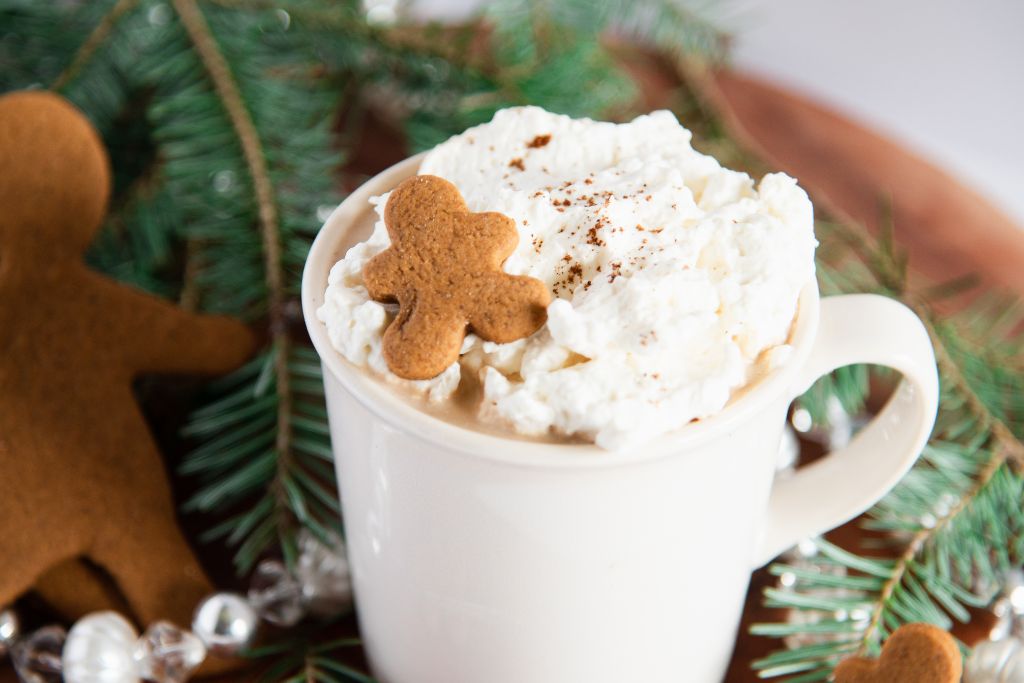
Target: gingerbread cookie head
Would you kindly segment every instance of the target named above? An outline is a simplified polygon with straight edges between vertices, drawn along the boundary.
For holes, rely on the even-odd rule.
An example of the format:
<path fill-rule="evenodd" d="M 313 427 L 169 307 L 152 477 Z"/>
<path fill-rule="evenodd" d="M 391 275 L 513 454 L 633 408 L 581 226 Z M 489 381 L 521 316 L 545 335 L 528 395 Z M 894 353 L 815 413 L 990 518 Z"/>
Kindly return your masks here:
<path fill-rule="evenodd" d="M 111 175 L 101 139 L 86 118 L 63 98 L 46 91 L 19 91 L 0 97 L 0 167 L 18 171 L 0 175 L 0 242 L 6 250 L 30 249 L 33 245 L 44 246 L 51 257 L 61 253 L 77 257 L 88 247 L 104 216 L 111 185 Z"/>
<path fill-rule="evenodd" d="M 962 656 L 953 637 L 938 627 L 921 623 L 913 623 L 901 627 L 888 638 L 878 661 L 853 656 L 840 662 L 834 673 L 836 683 L 960 683 L 962 671 Z"/>
<path fill-rule="evenodd" d="M 457 360 L 467 329 L 488 341 L 507 343 L 530 335 L 545 323 L 550 294 L 543 282 L 533 278 L 506 274 L 500 267 L 515 248 L 519 238 L 513 220 L 499 213 L 471 213 L 455 185 L 437 176 L 421 175 L 406 180 L 391 193 L 383 214 L 392 246 L 366 263 L 362 274 L 371 298 L 378 301 L 399 303 L 400 311 L 383 336 L 383 352 L 388 366 L 396 375 L 408 379 L 428 379 L 436 376 Z"/>

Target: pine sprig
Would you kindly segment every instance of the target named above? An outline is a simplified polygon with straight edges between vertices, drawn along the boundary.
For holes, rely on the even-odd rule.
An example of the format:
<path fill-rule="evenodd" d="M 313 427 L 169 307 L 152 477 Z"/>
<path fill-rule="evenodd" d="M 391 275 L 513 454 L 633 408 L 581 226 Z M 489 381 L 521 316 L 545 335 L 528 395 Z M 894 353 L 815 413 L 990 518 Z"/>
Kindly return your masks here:
<path fill-rule="evenodd" d="M 787 579 L 785 587 L 765 589 L 766 606 L 802 612 L 810 617 L 753 626 L 753 633 L 810 644 L 780 650 L 754 664 L 764 679 L 783 676 L 792 683 L 829 680 L 838 661 L 852 654 L 878 654 L 885 638 L 903 623 L 923 620 L 949 629 L 953 620 L 969 621 L 967 608 L 988 605 L 1006 570 L 1024 563 L 1024 484 L 1019 465 L 1024 424 L 1024 378 L 1019 359 L 1024 357 L 1024 310 L 1018 301 L 999 296 L 981 298 L 956 316 L 940 315 L 932 307 L 942 297 L 962 294 L 973 284 L 970 279 L 912 291 L 907 285 L 909 260 L 896 246 L 892 222 L 883 220 L 880 236 L 871 236 L 861 227 L 818 217 L 818 277 L 823 294 L 871 292 L 897 298 L 914 310 L 929 329 L 939 366 L 941 393 L 937 425 L 922 457 L 901 483 L 871 510 L 862 525 L 886 533 L 891 546 L 884 558 L 860 556 L 822 541 L 812 570 L 785 564 L 774 565 L 769 570 Z M 822 379 L 798 401 L 824 422 L 828 402 L 835 399 L 854 413 L 868 394 L 867 368 L 851 366 Z M 678 62 L 680 76 L 692 85 L 698 103 L 682 103 L 687 111 L 704 112 L 701 129 L 713 138 L 696 141 L 758 174 L 765 169 L 729 136 L 710 107 L 700 104 L 705 69 Z"/>
<path fill-rule="evenodd" d="M 331 459 L 318 360 L 291 339 L 295 297 L 310 239 L 318 227 L 316 208 L 332 197 L 331 176 L 340 159 L 330 151 L 329 127 L 335 98 L 310 76 L 313 55 L 304 55 L 301 45 L 287 44 L 278 15 L 267 11 L 252 14 L 240 29 L 238 11 L 210 9 L 210 23 L 193 0 L 175 0 L 175 6 L 240 150 L 244 172 L 234 176 L 242 193 L 251 193 L 249 221 L 255 222 L 261 240 L 251 239 L 252 223 L 226 219 L 193 236 L 203 241 L 207 267 L 199 266 L 198 277 L 207 294 L 225 303 L 229 312 L 266 316 L 270 345 L 251 388 L 251 403 L 240 408 L 246 424 L 259 424 L 261 412 L 273 411 L 272 441 L 264 443 L 257 434 L 244 446 L 250 452 L 248 466 L 226 477 L 219 467 L 197 470 L 209 483 L 192 501 L 202 511 L 221 511 L 238 500 L 213 493 L 266 491 L 257 503 L 213 530 L 214 536 L 226 528 L 228 544 L 237 545 L 236 564 L 240 572 L 247 572 L 269 548 L 279 548 L 289 564 L 295 560 L 296 530 L 305 527 L 325 540 L 341 520 L 331 472 L 321 459 Z M 215 437 L 219 430 L 200 429 L 206 417 L 198 414 L 191 423 L 197 436 Z M 266 42 L 265 50 L 253 50 L 251 41 Z M 232 413 L 215 411 L 214 419 L 230 417 Z"/>
<path fill-rule="evenodd" d="M 813 643 L 780 651 L 753 664 L 764 677 L 788 676 L 790 682 L 827 680 L 840 659 L 853 654 L 877 656 L 885 639 L 904 622 L 929 622 L 947 629 L 956 621 L 970 621 L 968 608 L 986 605 L 1008 569 L 1024 563 L 1024 479 L 1012 467 L 1022 451 L 1018 430 L 1024 376 L 1003 371 L 1003 362 L 1022 352 L 1020 338 L 1012 334 L 1024 324 L 1024 316 L 1011 315 L 1001 321 L 1006 336 L 988 345 L 991 364 L 977 362 L 957 330 L 983 324 L 990 326 L 995 316 L 973 313 L 940 320 L 928 305 L 906 287 L 906 261 L 886 235 L 874 245 L 865 234 L 844 227 L 843 241 L 860 245 L 852 254 L 863 262 L 873 282 L 862 287 L 901 298 L 918 313 L 930 332 L 939 366 L 942 390 L 936 429 L 921 458 L 899 485 L 872 509 L 863 524 L 867 528 L 885 532 L 900 546 L 893 559 L 867 559 L 820 542 L 824 562 L 844 567 L 846 576 L 804 571 L 788 565 L 773 565 L 771 572 L 795 579 L 787 589 L 766 589 L 765 605 L 814 613 L 817 617 L 792 623 L 754 625 L 752 632 L 768 636 L 815 635 Z"/>
<path fill-rule="evenodd" d="M 601 2 L 589 2 L 585 0 L 501 0 L 490 4 L 487 15 L 493 19 L 504 39 L 505 56 L 519 60 L 539 60 L 558 48 L 568 30 L 598 41 L 609 32 L 627 36 L 679 59 L 717 62 L 726 58 L 729 37 L 710 19 L 714 11 L 711 3 L 682 0 L 605 0 Z"/>
<path fill-rule="evenodd" d="M 295 533 L 303 526 L 324 539 L 341 525 L 332 469 L 322 460 L 330 453 L 318 363 L 293 335 L 299 322 L 296 298 L 306 251 L 319 225 L 318 208 L 337 203 L 333 177 L 341 156 L 332 150 L 331 127 L 339 99 L 329 82 L 314 77 L 321 64 L 303 28 L 273 9 L 232 9 L 182 0 L 167 4 L 153 0 L 120 0 L 55 10 L 47 3 L 0 8 L 31 26 L 34 19 L 59 20 L 74 25 L 79 43 L 64 45 L 67 63 L 52 79 L 110 138 L 117 185 L 111 218 L 91 251 L 89 261 L 126 281 L 165 295 L 183 294 L 197 309 L 243 316 L 268 331 L 268 348 L 255 362 L 228 379 L 223 393 L 215 387 L 213 403 L 195 413 L 185 433 L 202 442 L 183 467 L 205 482 L 188 507 L 232 517 L 208 533 L 236 545 L 238 571 L 245 572 L 265 553 L 274 549 L 294 560 Z M 115 157 L 126 126 L 141 128 L 142 148 L 151 147 L 149 162 L 125 176 L 126 160 Z M 309 2 L 328 9 L 336 3 Z M 11 55 L 29 61 L 33 55 Z"/>
<path fill-rule="evenodd" d="M 489 4 L 481 26 L 472 25 L 470 33 L 447 32 L 444 40 L 430 40 L 430 30 L 417 41 L 406 34 L 382 40 L 369 50 L 393 76 L 394 89 L 409 96 L 411 105 L 401 118 L 414 150 L 427 148 L 468 127 L 490 120 L 499 108 L 535 103 L 550 111 L 576 116 L 622 119 L 635 113 L 637 89 L 604 39 L 612 31 L 672 52 L 679 60 L 687 56 L 707 63 L 724 59 L 725 36 L 697 10 L 688 8 L 674 0 L 644 0 L 640 2 L 573 0 L 502 0 Z M 484 58 L 470 38 L 483 32 L 489 35 L 489 48 Z M 423 46 L 430 45 L 444 44 L 443 49 Z"/>
<path fill-rule="evenodd" d="M 184 433 L 203 443 L 183 461 L 182 474 L 201 477 L 204 483 L 186 505 L 187 509 L 202 512 L 235 510 L 234 514 L 204 533 L 204 541 L 223 540 L 236 547 L 236 567 L 245 575 L 269 548 L 279 548 L 289 564 L 296 559 L 295 533 L 305 527 L 327 544 L 332 533 L 339 532 L 340 509 L 334 483 L 333 460 L 323 398 L 322 377 L 318 358 L 311 349 L 292 345 L 288 356 L 289 398 L 289 455 L 283 458 L 278 450 L 281 394 L 276 385 L 279 376 L 275 361 L 281 353 L 272 347 L 241 370 L 213 385 L 210 392 L 216 398 L 194 413 Z"/>
<path fill-rule="evenodd" d="M 132 9 L 138 4 L 138 0 L 118 0 L 96 25 L 86 40 L 77 51 L 74 57 L 68 65 L 53 82 L 50 87 L 54 90 L 60 90 L 77 76 L 82 66 L 90 61 L 97 49 L 108 39 L 121 16 Z"/>
<path fill-rule="evenodd" d="M 341 660 L 340 654 L 361 646 L 361 640 L 352 638 L 342 638 L 318 643 L 301 634 L 297 637 L 286 639 L 268 646 L 252 649 L 244 653 L 247 658 L 257 660 L 273 660 L 263 673 L 259 680 L 266 683 L 377 683 L 372 677 Z"/>
<path fill-rule="evenodd" d="M 93 3 L 83 3 L 76 7 L 60 6 L 56 3 L 40 3 L 33 0 L 0 0 L 0 26 L 14 28 L 0 34 L 0 90 L 49 87 L 74 59 L 74 55 L 82 47 L 82 36 L 87 35 L 97 27 L 113 5 L 113 0 L 103 0 Z"/>
<path fill-rule="evenodd" d="M 985 606 L 1004 572 L 1024 561 L 1021 533 L 1024 529 L 1024 515 L 1020 503 L 1024 494 L 1024 482 L 1009 471 L 1004 462 L 994 459 L 978 472 L 976 454 L 960 445 L 932 442 L 921 461 L 891 494 L 871 512 L 872 527 L 913 535 L 895 560 L 870 559 L 846 552 L 824 541 L 818 541 L 824 562 L 842 567 L 848 573 L 844 576 L 806 571 L 780 563 L 769 568 L 774 575 L 790 575 L 796 579 L 787 589 L 770 588 L 765 591 L 766 606 L 815 613 L 816 619 L 753 625 L 752 633 L 773 637 L 814 635 L 820 642 L 780 651 L 754 663 L 762 677 L 793 676 L 786 681 L 826 681 L 841 658 L 852 655 L 877 656 L 885 639 L 902 623 L 927 622 L 949 629 L 953 618 L 965 623 L 971 618 L 967 608 Z M 935 491 L 945 492 L 937 500 Z"/>

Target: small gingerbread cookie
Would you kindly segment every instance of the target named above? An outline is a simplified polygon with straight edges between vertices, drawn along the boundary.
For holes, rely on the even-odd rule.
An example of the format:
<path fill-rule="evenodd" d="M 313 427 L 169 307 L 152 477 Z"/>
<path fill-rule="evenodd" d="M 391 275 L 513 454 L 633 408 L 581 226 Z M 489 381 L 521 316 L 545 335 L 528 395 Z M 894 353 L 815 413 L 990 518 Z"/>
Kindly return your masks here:
<path fill-rule="evenodd" d="M 902 626 L 893 633 L 886 642 L 879 660 L 853 657 L 842 660 L 834 672 L 836 683 L 960 683 L 962 671 L 962 656 L 953 637 L 940 628 L 925 623 L 913 623 Z"/>
<path fill-rule="evenodd" d="M 492 342 L 506 343 L 528 336 L 544 325 L 550 294 L 543 282 L 530 277 L 509 275 L 501 270 L 502 264 L 515 248 L 519 238 L 513 220 L 499 213 L 470 213 L 456 186 L 437 176 L 419 175 L 405 181 L 390 194 L 383 217 L 393 246 L 369 260 L 362 272 L 370 296 L 379 302 L 399 302 L 400 311 L 383 336 L 383 354 L 390 370 L 402 378 L 417 380 L 435 377 L 457 360 L 467 329 Z"/>

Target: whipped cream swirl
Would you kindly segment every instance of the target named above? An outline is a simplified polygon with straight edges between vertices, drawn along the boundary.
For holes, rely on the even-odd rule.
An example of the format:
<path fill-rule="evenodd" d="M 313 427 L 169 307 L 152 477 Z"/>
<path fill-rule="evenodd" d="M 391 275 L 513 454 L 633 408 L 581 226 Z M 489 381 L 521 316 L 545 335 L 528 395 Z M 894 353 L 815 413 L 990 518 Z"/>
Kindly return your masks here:
<path fill-rule="evenodd" d="M 576 120 L 532 107 L 499 110 L 492 121 L 447 140 L 426 155 L 419 172 L 444 177 L 459 187 L 471 211 L 497 211 L 514 219 L 520 235 L 518 247 L 503 265 L 507 273 L 528 275 L 546 282 L 554 294 L 546 325 L 530 338 L 498 345 L 468 335 L 459 361 L 435 379 L 411 383 L 391 375 L 381 355 L 381 337 L 396 308 L 369 300 L 361 275 L 363 264 L 390 244 L 382 219 L 369 239 L 351 249 L 332 269 L 325 303 L 318 312 L 336 349 L 349 361 L 441 401 L 452 395 L 465 373 L 478 373 L 483 389 L 479 417 L 529 435 L 553 433 L 581 437 L 608 449 L 629 448 L 722 410 L 734 392 L 786 360 L 786 344 L 802 287 L 814 276 L 813 208 L 805 192 L 785 174 L 768 174 L 759 183 L 692 149 L 691 135 L 668 111 L 658 111 L 623 124 Z M 386 194 L 374 200 L 380 214 L 387 199 Z"/>

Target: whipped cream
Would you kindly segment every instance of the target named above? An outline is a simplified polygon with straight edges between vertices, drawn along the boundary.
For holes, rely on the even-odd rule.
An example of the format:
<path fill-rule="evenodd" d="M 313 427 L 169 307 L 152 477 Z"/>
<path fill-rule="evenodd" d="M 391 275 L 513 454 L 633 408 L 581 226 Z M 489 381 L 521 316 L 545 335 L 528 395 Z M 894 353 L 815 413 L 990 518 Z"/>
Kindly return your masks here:
<path fill-rule="evenodd" d="M 800 290 L 814 275 L 813 211 L 806 193 L 786 174 L 767 174 L 756 186 L 748 175 L 720 167 L 716 160 L 692 149 L 691 135 L 668 111 L 659 111 L 622 124 L 573 119 L 532 107 L 499 110 L 492 121 L 454 137 L 427 153 L 419 172 L 444 177 L 459 187 L 471 211 L 497 211 L 514 219 L 521 239 L 503 270 L 542 279 L 554 293 L 546 325 L 529 338 L 500 345 L 467 335 L 460 360 L 435 379 L 410 383 L 391 374 L 383 359 L 380 340 L 396 306 L 370 301 L 360 273 L 365 263 L 390 244 L 383 220 L 378 220 L 370 239 L 352 248 L 331 270 L 325 303 L 318 312 L 336 349 L 351 362 L 441 402 L 455 392 L 464 373 L 478 373 L 484 389 L 478 416 L 531 436 L 552 433 L 582 437 L 610 450 L 631 447 L 721 410 L 735 391 L 786 360 L 788 338 Z M 373 200 L 382 215 L 387 193 Z"/>

